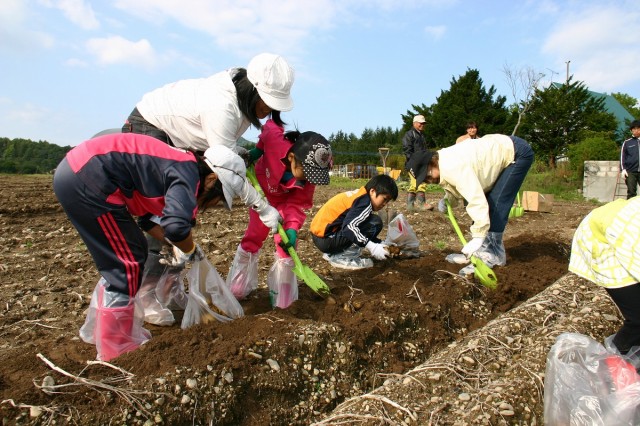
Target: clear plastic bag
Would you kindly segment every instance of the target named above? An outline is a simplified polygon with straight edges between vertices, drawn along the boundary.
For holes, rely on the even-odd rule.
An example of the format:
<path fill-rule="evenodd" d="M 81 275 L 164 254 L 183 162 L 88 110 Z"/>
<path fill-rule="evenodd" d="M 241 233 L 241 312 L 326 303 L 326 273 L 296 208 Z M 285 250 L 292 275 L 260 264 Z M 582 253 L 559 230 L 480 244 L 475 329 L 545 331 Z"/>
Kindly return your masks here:
<path fill-rule="evenodd" d="M 251 292 L 257 288 L 258 282 L 258 261 L 260 252 L 252 253 L 245 251 L 239 244 L 236 253 L 226 281 L 228 287 L 237 300 L 241 300 L 248 296 Z"/>
<path fill-rule="evenodd" d="M 144 320 L 149 323 L 162 326 L 169 326 L 175 323 L 175 319 L 172 310 L 184 310 L 187 302 L 187 298 L 180 276 L 183 269 L 169 266 L 160 262 L 163 256 L 157 253 L 150 252 L 145 265 L 141 287 L 136 296 L 140 301 L 144 310 Z"/>
<path fill-rule="evenodd" d="M 389 224 L 385 241 L 385 245 L 394 245 L 400 248 L 400 256 L 407 257 L 419 257 L 421 253 L 419 249 L 419 241 L 416 234 L 403 214 L 401 213 L 394 218 Z"/>
<path fill-rule="evenodd" d="M 293 271 L 294 263 L 291 258 L 280 258 L 276 253 L 275 261 L 270 270 L 267 277 L 267 283 L 272 307 L 277 307 L 283 309 L 288 308 L 294 301 L 298 299 L 298 290 L 297 279 Z"/>
<path fill-rule="evenodd" d="M 107 283 L 102 277 L 94 289 L 85 321 L 79 332 L 81 339 L 87 343 L 96 344 L 97 356 L 99 360 L 108 361 L 124 353 L 135 349 L 151 338 L 151 333 L 143 327 L 144 312 L 138 298 L 131 299 L 127 296 L 120 293 L 106 291 Z"/>
<path fill-rule="evenodd" d="M 588 337 L 577 333 L 563 333 L 557 339 L 547 357 L 544 391 L 544 424 L 549 426 L 562 425 L 600 425 L 604 426 L 615 425 L 640 425 L 640 378 L 633 363 L 626 357 L 607 349 L 603 345 Z"/>
<path fill-rule="evenodd" d="M 226 285 L 224 281 L 217 271 L 206 258 L 193 263 L 186 275 L 189 287 L 187 303 L 180 328 L 185 329 L 195 324 L 206 323 L 216 320 L 223 322 L 227 322 L 244 315 L 243 309 Z"/>

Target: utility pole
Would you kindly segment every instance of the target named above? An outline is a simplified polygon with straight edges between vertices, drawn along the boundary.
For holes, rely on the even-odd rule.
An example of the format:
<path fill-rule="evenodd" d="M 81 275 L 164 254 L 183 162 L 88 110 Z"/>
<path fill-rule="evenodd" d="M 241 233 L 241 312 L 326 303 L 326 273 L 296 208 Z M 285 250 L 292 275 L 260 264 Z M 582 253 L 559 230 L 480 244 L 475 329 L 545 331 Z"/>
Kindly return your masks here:
<path fill-rule="evenodd" d="M 568 84 L 569 80 L 569 65 L 571 61 L 569 60 L 567 61 L 566 62 L 566 84 Z"/>

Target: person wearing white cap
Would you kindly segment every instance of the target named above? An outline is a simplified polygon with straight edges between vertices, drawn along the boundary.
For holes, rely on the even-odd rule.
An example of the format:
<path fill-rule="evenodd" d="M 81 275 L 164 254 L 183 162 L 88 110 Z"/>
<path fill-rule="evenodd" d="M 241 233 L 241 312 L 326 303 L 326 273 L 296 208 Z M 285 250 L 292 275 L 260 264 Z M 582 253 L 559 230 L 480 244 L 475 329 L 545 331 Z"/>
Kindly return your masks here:
<path fill-rule="evenodd" d="M 270 53 L 263 53 L 254 57 L 249 63 L 247 68 L 233 68 L 215 74 L 207 78 L 183 80 L 169 84 L 145 94 L 130 115 L 122 129 L 123 134 L 129 132 L 149 135 L 178 148 L 191 149 L 202 155 L 207 148 L 223 145 L 237 153 L 247 151 L 235 143 L 251 124 L 259 130 L 262 126 L 260 120 L 269 116 L 280 125 L 285 125 L 280 116 L 281 111 L 289 111 L 294 107 L 290 92 L 294 79 L 294 71 L 283 57 Z M 250 184 L 244 198 L 245 204 L 252 205 L 247 199 L 255 200 L 260 198 Z M 272 217 L 275 210 L 267 204 L 260 206 L 260 217 Z M 154 240 L 149 239 L 150 251 L 160 251 L 161 247 Z M 253 162 L 261 155 L 261 151 L 254 149 L 250 154 Z M 269 228 L 274 228 L 266 223 Z"/>
<path fill-rule="evenodd" d="M 122 128 L 122 132 L 129 132 L 147 134 L 179 148 L 187 148 L 202 152 L 211 146 L 223 145 L 235 151 L 237 141 L 251 125 L 261 130 L 261 120 L 270 115 L 277 124 L 283 125 L 279 112 L 289 111 L 294 107 L 290 93 L 294 80 L 294 71 L 283 57 L 272 53 L 263 53 L 254 57 L 246 68 L 232 68 L 205 78 L 181 80 L 164 86 L 145 94 L 137 104 Z"/>
<path fill-rule="evenodd" d="M 408 164 L 410 159 L 414 153 L 422 152 L 427 150 L 427 145 L 423 133 L 422 134 L 426 121 L 424 115 L 416 115 L 413 119 L 412 128 L 403 135 L 402 143 L 403 151 L 406 157 L 405 166 Z M 432 210 L 433 206 L 426 202 L 426 191 L 427 185 L 423 183 L 416 183 L 415 179 L 410 175 L 410 181 L 407 198 L 407 208 L 410 212 L 416 208 L 419 210 Z"/>
<path fill-rule="evenodd" d="M 222 200 L 230 208 L 232 198 L 238 196 L 258 210 L 266 203 L 257 193 L 248 191 L 251 186 L 245 179 L 246 171 L 244 161 L 225 146 L 215 146 L 208 149 L 203 157 L 186 150 L 174 148 L 147 135 L 116 133 L 90 139 L 72 149 L 57 167 L 53 182 L 54 192 L 70 220 L 84 242 L 102 277 L 95 289 L 87 319 L 80 336 L 89 343 L 95 343 L 99 359 L 106 361 L 137 348 L 151 337 L 149 332 L 142 327 L 143 313 L 136 296 L 141 284 L 148 253 L 144 231 L 172 245 L 173 253 L 168 261 L 173 267 L 181 267 L 186 262 L 202 258 L 204 254 L 194 242 L 192 231 L 197 213 Z M 279 216 L 276 209 L 262 209 L 261 219 L 273 227 L 277 227 Z M 139 217 L 138 224 L 132 217 Z"/>

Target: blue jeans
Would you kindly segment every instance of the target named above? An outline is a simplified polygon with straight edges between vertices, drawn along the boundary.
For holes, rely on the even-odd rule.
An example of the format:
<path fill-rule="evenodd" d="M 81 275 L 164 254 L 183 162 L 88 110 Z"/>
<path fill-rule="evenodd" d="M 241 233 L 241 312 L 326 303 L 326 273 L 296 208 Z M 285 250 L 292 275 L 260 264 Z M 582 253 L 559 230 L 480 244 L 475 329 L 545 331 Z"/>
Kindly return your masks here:
<path fill-rule="evenodd" d="M 534 154 L 532 149 L 528 143 L 521 138 L 514 136 L 510 136 L 514 144 L 515 154 L 514 162 L 502 171 L 497 180 L 493 188 L 486 195 L 489 207 L 490 221 L 490 227 L 489 232 L 495 232 L 499 233 L 504 232 L 508 220 L 509 214 L 520 188 L 534 160 Z"/>

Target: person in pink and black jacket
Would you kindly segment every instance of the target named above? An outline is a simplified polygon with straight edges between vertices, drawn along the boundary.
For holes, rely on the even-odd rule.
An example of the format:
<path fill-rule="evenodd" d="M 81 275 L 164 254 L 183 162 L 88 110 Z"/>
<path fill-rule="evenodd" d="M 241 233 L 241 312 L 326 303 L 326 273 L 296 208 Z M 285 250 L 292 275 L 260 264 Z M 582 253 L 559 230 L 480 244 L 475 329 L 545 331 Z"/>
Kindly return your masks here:
<path fill-rule="evenodd" d="M 327 185 L 329 181 L 329 170 L 332 164 L 332 152 L 328 141 L 319 133 L 292 131 L 285 133 L 283 128 L 272 120 L 268 120 L 263 127 L 256 149 L 264 153 L 255 164 L 256 176 L 270 205 L 276 208 L 283 219 L 282 223 L 291 246 L 295 247 L 298 233 L 306 218 L 305 210 L 311 209 L 316 185 Z M 254 211 L 250 211 L 248 228 L 238 248 L 226 282 L 237 299 L 243 299 L 252 291 L 257 288 L 257 271 L 259 251 L 269 234 L 269 228 L 263 225 Z M 292 272 L 293 262 L 283 244 L 280 235 L 275 232 L 274 239 L 276 245 L 275 262 L 267 278 L 273 305 L 284 309 L 297 299 L 298 292 L 296 279 Z"/>
<path fill-rule="evenodd" d="M 56 170 L 53 182 L 54 191 L 66 214 L 84 242 L 102 277 L 94 291 L 87 319 L 80 334 L 84 341 L 96 344 L 99 360 L 107 361 L 136 348 L 150 338 L 150 333 L 142 327 L 143 313 L 140 307 L 136 308 L 135 298 L 141 283 L 149 246 L 143 231 L 173 246 L 173 257 L 169 261 L 172 266 L 179 267 L 188 261 L 203 258 L 204 254 L 194 242 L 192 232 L 197 212 L 222 201 L 230 208 L 234 196 L 246 198 L 250 185 L 246 180 L 245 162 L 230 149 L 221 145 L 208 148 L 202 157 L 188 150 L 172 147 L 150 136 L 131 133 L 117 133 L 94 138 L 84 142 L 69 151 Z M 267 203 L 261 198 L 255 198 L 254 203 Z M 275 224 L 279 217 L 274 208 Z M 140 218 L 139 223 L 133 217 Z"/>

